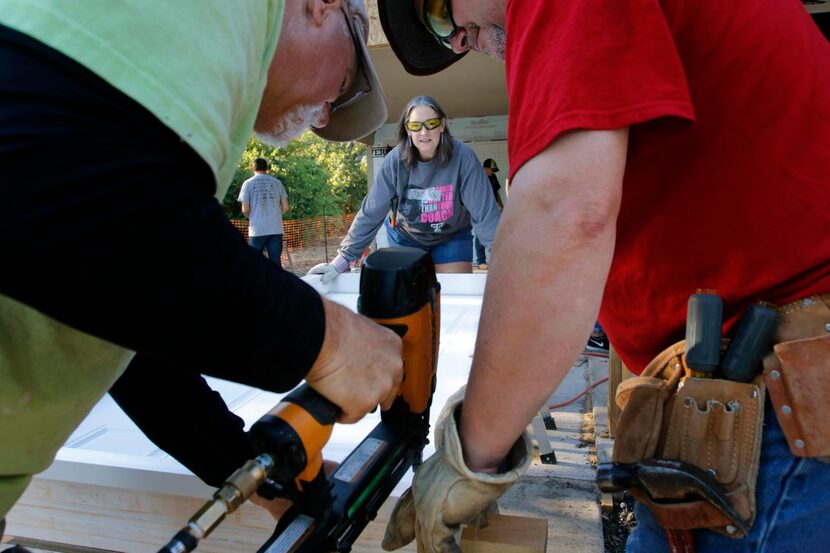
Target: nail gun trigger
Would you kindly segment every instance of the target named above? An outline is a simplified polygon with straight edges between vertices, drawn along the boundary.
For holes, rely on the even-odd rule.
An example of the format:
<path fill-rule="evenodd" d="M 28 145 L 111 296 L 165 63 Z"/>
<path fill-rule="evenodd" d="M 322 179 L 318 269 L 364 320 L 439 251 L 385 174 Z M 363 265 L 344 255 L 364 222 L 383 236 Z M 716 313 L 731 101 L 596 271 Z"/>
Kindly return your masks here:
<path fill-rule="evenodd" d="M 268 477 L 265 481 L 257 490 L 258 495 L 268 500 L 272 500 L 278 497 L 284 497 L 286 494 L 286 490 L 284 486 Z"/>

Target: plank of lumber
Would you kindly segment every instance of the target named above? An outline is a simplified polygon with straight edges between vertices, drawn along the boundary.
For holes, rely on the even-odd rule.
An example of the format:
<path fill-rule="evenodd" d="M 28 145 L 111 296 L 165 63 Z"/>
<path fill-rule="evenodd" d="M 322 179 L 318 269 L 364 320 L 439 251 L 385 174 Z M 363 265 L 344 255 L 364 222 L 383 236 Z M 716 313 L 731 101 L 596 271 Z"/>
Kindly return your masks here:
<path fill-rule="evenodd" d="M 491 513 L 488 518 L 490 524 L 485 528 L 466 527 L 463 533 L 460 545 L 462 553 L 545 553 L 547 545 L 547 535 L 548 525 L 546 519 L 496 514 Z"/>
<path fill-rule="evenodd" d="M 64 552 L 95 551 L 115 551 L 123 553 L 146 553 L 156 551 L 172 537 L 202 505 L 206 498 L 193 498 L 99 486 L 56 481 L 35 477 L 29 488 L 8 515 L 4 543 L 14 537 L 31 546 L 37 542 L 54 544 L 54 550 Z M 229 515 L 212 534 L 200 542 L 197 551 L 207 553 L 255 551 L 270 537 L 276 524 L 267 512 L 246 502 L 238 511 Z M 375 553 L 379 551 L 386 524 L 397 498 L 389 498 L 381 508 L 376 519 L 370 523 L 353 547 L 353 553 Z M 417 547 L 412 543 L 399 551 L 403 553 L 414 553 Z"/>
<path fill-rule="evenodd" d="M 612 347 L 610 350 L 608 364 L 609 379 L 608 388 L 608 410 L 610 437 L 613 438 L 615 433 L 616 423 L 620 414 L 620 410 L 616 403 L 615 398 L 617 387 L 624 380 L 633 376 L 627 369 Z"/>

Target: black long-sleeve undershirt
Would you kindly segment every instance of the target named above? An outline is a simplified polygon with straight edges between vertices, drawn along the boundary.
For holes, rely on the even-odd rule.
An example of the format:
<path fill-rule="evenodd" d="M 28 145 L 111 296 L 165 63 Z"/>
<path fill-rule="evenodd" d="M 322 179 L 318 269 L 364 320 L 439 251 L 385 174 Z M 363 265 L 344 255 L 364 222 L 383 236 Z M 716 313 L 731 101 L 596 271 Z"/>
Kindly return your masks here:
<path fill-rule="evenodd" d="M 128 368 L 110 390 L 111 396 L 125 412 L 157 446 L 166 451 L 211 486 L 219 487 L 230 474 L 255 455 L 254 446 L 248 434 L 244 432 L 244 421 L 229 411 L 221 396 L 210 388 L 205 379 L 199 373 L 174 368 L 139 352 L 133 359 Z"/>
<path fill-rule="evenodd" d="M 177 389 L 198 392 L 195 378 L 202 373 L 275 391 L 285 391 L 295 386 L 310 368 L 322 345 L 324 326 L 322 302 L 315 290 L 252 250 L 227 219 L 214 196 L 216 179 L 206 163 L 185 143 L 144 108 L 72 60 L 21 34 L 0 26 L 0 192 L 0 291 L 76 328 L 134 350 L 166 368 L 154 396 L 144 398 L 150 407 L 161 396 L 165 380 Z M 199 402 L 206 411 L 217 412 L 222 406 L 209 400 Z"/>

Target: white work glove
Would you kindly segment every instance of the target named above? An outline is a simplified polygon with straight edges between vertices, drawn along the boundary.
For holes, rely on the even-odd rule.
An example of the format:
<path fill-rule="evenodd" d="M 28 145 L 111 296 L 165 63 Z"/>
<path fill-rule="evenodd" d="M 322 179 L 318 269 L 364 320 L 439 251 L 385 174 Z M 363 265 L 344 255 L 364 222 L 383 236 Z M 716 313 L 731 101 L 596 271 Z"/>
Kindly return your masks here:
<path fill-rule="evenodd" d="M 320 274 L 322 275 L 321 281 L 323 285 L 328 285 L 343 272 L 348 272 L 350 263 L 344 258 L 338 254 L 331 263 L 323 263 L 316 265 L 309 270 L 307 275 Z"/>
<path fill-rule="evenodd" d="M 460 553 L 460 549 L 453 536 L 462 524 L 486 525 L 486 513 L 491 504 L 526 471 L 532 459 L 532 445 L 528 435 L 524 432 L 507 455 L 508 471 L 497 474 L 475 473 L 465 465 L 456 421 L 465 392 L 464 386 L 450 398 L 439 416 L 435 431 L 436 451 L 415 473 L 412 486 L 402 496 L 395 507 L 388 523 L 382 545 L 384 550 L 393 551 L 417 539 L 417 553 Z"/>

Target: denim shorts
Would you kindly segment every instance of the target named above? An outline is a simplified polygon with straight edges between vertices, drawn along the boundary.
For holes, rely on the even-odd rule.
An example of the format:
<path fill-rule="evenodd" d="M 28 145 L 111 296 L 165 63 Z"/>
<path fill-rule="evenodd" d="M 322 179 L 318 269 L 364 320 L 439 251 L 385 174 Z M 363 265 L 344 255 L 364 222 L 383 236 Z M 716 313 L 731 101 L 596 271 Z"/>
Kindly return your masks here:
<path fill-rule="evenodd" d="M 472 232 L 470 227 L 457 232 L 441 243 L 433 246 L 424 246 L 408 238 L 391 227 L 388 217 L 384 223 L 391 246 L 404 246 L 417 248 L 430 253 L 436 265 L 457 262 L 472 262 Z"/>
<path fill-rule="evenodd" d="M 739 552 L 744 553 L 803 553 L 822 550 L 830 541 L 830 525 L 826 522 L 830 509 L 830 465 L 815 459 L 793 457 L 790 451 L 767 395 L 759 476 L 756 489 L 757 516 L 749 535 L 738 541 L 708 530 L 698 530 L 693 532 L 697 553 Z M 664 530 L 658 526 L 648 508 L 638 503 L 635 508 L 637 524 L 627 543 L 626 551 L 639 553 L 669 551 Z"/>

